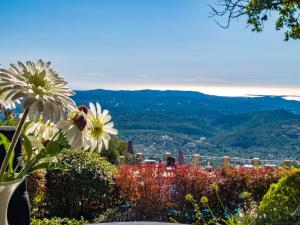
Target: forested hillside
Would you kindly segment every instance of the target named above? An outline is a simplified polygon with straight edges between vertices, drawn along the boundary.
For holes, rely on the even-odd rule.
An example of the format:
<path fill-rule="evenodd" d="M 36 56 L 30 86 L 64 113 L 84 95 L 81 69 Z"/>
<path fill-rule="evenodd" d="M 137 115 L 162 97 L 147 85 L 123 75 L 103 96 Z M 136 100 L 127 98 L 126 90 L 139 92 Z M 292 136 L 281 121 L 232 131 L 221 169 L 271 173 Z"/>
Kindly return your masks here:
<path fill-rule="evenodd" d="M 87 104 L 91 101 L 99 101 L 103 107 L 109 109 L 112 115 L 116 126 L 120 132 L 120 136 L 124 139 L 133 139 L 134 144 L 138 144 L 138 150 L 153 153 L 168 151 L 176 152 L 181 149 L 188 153 L 198 152 L 212 155 L 227 154 L 246 157 L 258 156 L 264 158 L 283 158 L 290 157 L 300 159 L 300 102 L 294 101 L 288 101 L 280 97 L 266 96 L 253 98 L 235 97 L 225 97 L 211 96 L 196 92 L 174 91 L 153 91 L 149 90 L 139 91 L 121 91 L 93 90 L 91 91 L 76 91 L 75 101 L 81 104 Z"/>

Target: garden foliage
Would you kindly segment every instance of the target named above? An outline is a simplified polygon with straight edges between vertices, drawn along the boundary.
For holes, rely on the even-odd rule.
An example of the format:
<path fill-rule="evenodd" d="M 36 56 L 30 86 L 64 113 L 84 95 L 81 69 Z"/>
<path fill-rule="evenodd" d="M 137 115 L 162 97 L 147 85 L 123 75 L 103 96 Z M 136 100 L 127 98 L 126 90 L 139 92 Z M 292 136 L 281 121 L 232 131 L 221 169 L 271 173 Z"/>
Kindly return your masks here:
<path fill-rule="evenodd" d="M 87 222 L 89 221 L 85 221 L 82 217 L 80 220 L 71 219 L 67 218 L 63 218 L 53 217 L 55 218 L 47 219 L 48 218 L 40 219 L 32 218 L 31 223 L 31 225 L 81 225 L 89 223 Z"/>
<path fill-rule="evenodd" d="M 171 187 L 174 181 L 174 177 L 169 173 L 165 171 L 165 166 L 161 164 L 157 166 L 149 166 L 151 165 L 143 166 L 136 165 L 130 166 L 123 166 L 119 171 L 116 178 L 117 183 L 119 186 L 122 193 L 122 197 L 125 201 L 129 200 L 130 202 L 135 204 L 137 212 L 141 219 L 146 219 L 150 217 L 158 219 L 166 217 L 165 213 L 167 208 L 171 207 L 172 202 L 172 196 Z"/>
<path fill-rule="evenodd" d="M 159 220 L 167 220 L 171 217 L 180 222 L 190 223 L 195 219 L 194 209 L 190 203 L 186 201 L 185 196 L 189 194 L 200 200 L 204 195 L 208 198 L 210 207 L 213 209 L 214 213 L 217 217 L 226 217 L 226 215 L 237 213 L 237 210 L 243 208 L 245 202 L 241 193 L 250 192 L 253 199 L 257 202 L 261 200 L 271 184 L 278 181 L 282 177 L 290 173 L 288 170 L 281 168 L 262 168 L 250 169 L 240 168 L 218 169 L 211 172 L 194 167 L 184 166 L 178 166 L 172 170 L 166 171 L 164 165 L 159 165 L 136 165 L 132 166 L 126 165 L 121 168 L 116 177 L 117 184 L 119 185 L 122 197 L 136 210 L 142 219 Z M 204 217 L 210 218 L 210 214 L 203 212 Z M 214 184 L 218 186 L 218 190 L 210 188 Z M 221 200 L 224 205 L 225 211 L 219 201 Z M 220 198 L 219 200 L 215 192 L 218 192 Z"/>
<path fill-rule="evenodd" d="M 300 171 L 295 173 L 290 176 L 280 179 L 278 183 L 272 185 L 271 187 L 260 203 L 258 210 L 258 217 L 256 223 L 258 225 L 263 224 L 282 225 L 280 224 L 289 225 L 295 225 L 300 224 Z"/>
<path fill-rule="evenodd" d="M 244 193 L 249 193 L 255 207 L 263 199 L 260 208 L 262 213 L 263 206 L 276 204 L 269 199 L 275 194 L 268 194 L 263 198 L 272 183 L 276 183 L 281 178 L 294 172 L 289 169 L 261 167 L 253 169 L 238 168 L 220 169 L 210 171 L 190 166 L 178 166 L 171 169 L 166 168 L 164 164 L 154 165 L 123 165 L 118 170 L 99 155 L 86 152 L 76 153 L 67 150 L 64 155 L 60 157 L 60 161 L 67 165 L 68 170 L 64 171 L 53 170 L 48 171 L 46 187 L 42 172 L 31 175 L 29 180 L 30 194 L 38 196 L 32 198 L 38 212 L 44 211 L 44 215 L 35 213 L 36 216 L 80 218 L 80 216 L 91 220 L 96 217 L 103 218 L 96 221 L 106 220 L 111 221 L 141 220 L 170 221 L 170 217 L 178 222 L 189 223 L 195 222 L 196 215 L 194 206 L 186 198 L 187 194 L 192 196 L 200 207 L 200 212 L 206 222 L 212 219 L 211 213 L 207 209 L 208 204 L 216 219 L 226 218 L 230 215 L 237 215 L 238 211 L 243 210 L 244 217 L 248 216 L 249 207 L 247 205 L 249 198 L 246 199 Z M 36 185 L 41 186 L 40 190 L 45 190 L 45 195 L 31 187 Z M 207 204 L 202 203 L 203 197 L 207 198 Z M 251 213 L 251 218 L 256 214 L 256 210 Z M 291 205 L 292 210 L 295 205 Z"/>
<path fill-rule="evenodd" d="M 114 175 L 116 171 L 116 168 L 103 158 L 96 153 L 84 152 L 75 152 L 70 150 L 66 150 L 58 159 L 68 168 L 64 171 L 58 170 L 51 170 L 47 172 L 46 201 L 46 207 L 48 212 L 48 216 L 56 216 L 74 218 L 79 218 L 80 216 L 84 216 L 84 218 L 91 218 L 96 214 L 100 213 L 104 209 L 111 206 L 115 201 L 115 193 L 116 189 L 114 183 Z"/>

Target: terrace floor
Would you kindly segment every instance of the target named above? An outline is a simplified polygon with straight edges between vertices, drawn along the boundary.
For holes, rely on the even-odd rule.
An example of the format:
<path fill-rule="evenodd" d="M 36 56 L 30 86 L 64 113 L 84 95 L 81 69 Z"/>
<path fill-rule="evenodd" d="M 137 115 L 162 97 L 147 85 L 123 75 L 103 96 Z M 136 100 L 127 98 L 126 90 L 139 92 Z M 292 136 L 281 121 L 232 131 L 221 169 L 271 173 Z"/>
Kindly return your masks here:
<path fill-rule="evenodd" d="M 166 225 L 175 224 L 173 223 L 157 222 L 143 222 L 134 221 L 130 222 L 120 222 L 104 223 L 98 224 L 99 225 Z M 177 224 L 180 225 L 185 225 L 183 224 Z M 93 224 L 93 225 L 97 225 L 97 224 Z"/>

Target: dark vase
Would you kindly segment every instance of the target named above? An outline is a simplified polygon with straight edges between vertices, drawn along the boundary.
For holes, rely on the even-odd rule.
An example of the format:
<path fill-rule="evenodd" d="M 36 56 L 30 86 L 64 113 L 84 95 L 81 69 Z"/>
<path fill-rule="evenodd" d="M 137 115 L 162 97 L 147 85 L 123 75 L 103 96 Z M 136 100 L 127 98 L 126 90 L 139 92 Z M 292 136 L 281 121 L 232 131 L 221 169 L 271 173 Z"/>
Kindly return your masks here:
<path fill-rule="evenodd" d="M 9 225 L 30 225 L 30 207 L 27 189 L 26 178 L 18 187 L 15 191 L 10 200 L 8 208 L 7 216 Z M 11 140 L 16 129 L 16 127 L 6 127 L 0 126 L 0 133 L 4 134 L 9 140 Z M 22 146 L 21 144 L 21 140 L 19 139 L 15 149 L 14 167 L 15 166 L 16 166 L 22 154 L 21 150 Z M 5 155 L 5 150 L 3 146 L 0 146 L 0 165 L 1 165 L 4 159 Z"/>

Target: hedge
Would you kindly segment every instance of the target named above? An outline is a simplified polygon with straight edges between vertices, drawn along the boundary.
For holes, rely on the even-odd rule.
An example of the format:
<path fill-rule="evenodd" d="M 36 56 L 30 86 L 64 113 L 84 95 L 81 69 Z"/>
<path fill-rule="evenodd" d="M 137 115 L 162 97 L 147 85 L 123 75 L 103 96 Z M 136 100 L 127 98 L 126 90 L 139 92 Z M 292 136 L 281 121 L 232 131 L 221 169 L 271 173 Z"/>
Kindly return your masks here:
<path fill-rule="evenodd" d="M 192 223 L 194 216 L 194 211 L 190 204 L 185 199 L 186 194 L 192 194 L 195 199 L 200 199 L 204 196 L 208 196 L 209 204 L 217 216 L 224 217 L 229 214 L 235 213 L 240 209 L 244 207 L 244 200 L 241 193 L 250 192 L 253 199 L 259 202 L 267 191 L 271 184 L 276 182 L 282 177 L 290 173 L 289 170 L 282 168 L 270 168 L 264 167 L 252 169 L 240 168 L 218 169 L 210 172 L 199 168 L 187 166 L 178 166 L 168 172 L 163 164 L 158 165 L 125 165 L 117 172 L 116 181 L 120 188 L 121 196 L 130 206 L 134 208 L 139 217 L 138 219 L 149 220 L 168 221 L 170 217 L 174 217 L 177 221 L 185 223 Z M 225 213 L 216 195 L 211 187 L 213 184 L 218 186 L 218 193 L 226 209 Z"/>
<path fill-rule="evenodd" d="M 97 154 L 88 152 L 75 152 L 70 150 L 66 150 L 63 155 L 58 159 L 68 167 L 66 171 L 53 170 L 48 172 L 46 176 L 47 181 L 46 188 L 46 209 L 50 217 L 56 216 L 61 217 L 78 218 L 82 216 L 85 218 L 90 219 L 104 210 L 109 207 L 112 207 L 117 200 L 117 190 L 114 181 L 114 175 L 116 171 L 116 167 L 111 164 L 106 160 Z"/>

